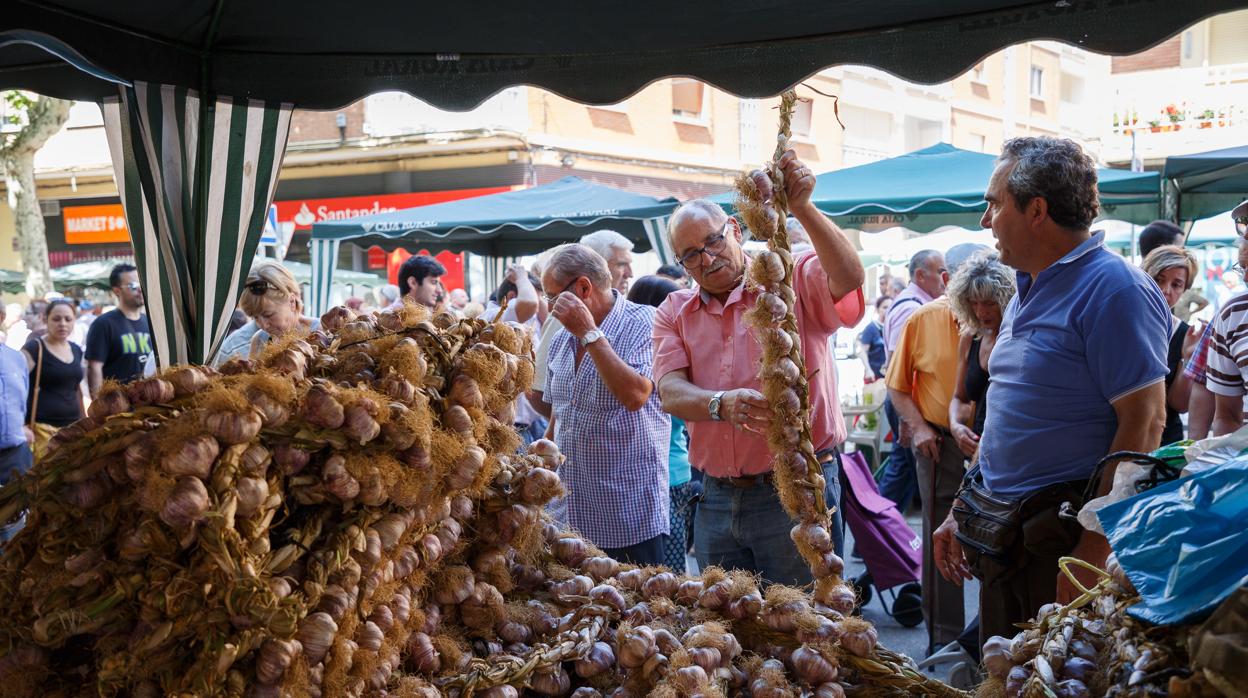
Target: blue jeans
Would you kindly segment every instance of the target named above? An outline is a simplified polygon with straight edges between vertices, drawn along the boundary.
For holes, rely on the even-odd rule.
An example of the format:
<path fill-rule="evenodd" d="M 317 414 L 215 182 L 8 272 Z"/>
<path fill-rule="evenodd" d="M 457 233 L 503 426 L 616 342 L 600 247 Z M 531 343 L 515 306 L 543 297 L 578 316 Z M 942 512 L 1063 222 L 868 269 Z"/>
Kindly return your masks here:
<path fill-rule="evenodd" d="M 890 400 L 885 400 L 884 409 L 888 424 L 894 436 L 893 447 L 879 480 L 879 488 L 880 494 L 896 504 L 903 516 L 918 494 L 918 487 L 915 457 L 911 449 L 902 447 L 900 443 L 899 417 Z"/>
<path fill-rule="evenodd" d="M 664 561 L 664 535 L 661 534 L 652 538 L 633 545 L 622 548 L 602 548 L 603 552 L 608 556 L 620 562 L 642 566 L 661 565 Z"/>
<path fill-rule="evenodd" d="M 31 451 L 27 444 L 23 443 L 7 449 L 0 449 L 0 485 L 6 485 L 15 480 L 30 469 L 34 465 Z M 0 544 L 9 541 L 23 528 L 25 520 L 24 511 L 19 518 L 11 524 L 0 526 Z"/>
<path fill-rule="evenodd" d="M 798 553 L 790 537 L 790 531 L 795 523 L 782 508 L 775 487 L 762 481 L 747 489 L 738 488 L 724 479 L 706 477 L 703 497 L 697 506 L 694 525 L 694 552 L 700 568 L 716 565 L 726 569 L 742 569 L 760 574 L 765 582 L 800 586 L 812 582 L 810 568 Z M 835 459 L 824 464 L 825 496 L 828 507 L 837 507 L 832 522 L 832 534 L 838 555 L 842 548 L 842 521 L 840 511 L 839 461 Z"/>

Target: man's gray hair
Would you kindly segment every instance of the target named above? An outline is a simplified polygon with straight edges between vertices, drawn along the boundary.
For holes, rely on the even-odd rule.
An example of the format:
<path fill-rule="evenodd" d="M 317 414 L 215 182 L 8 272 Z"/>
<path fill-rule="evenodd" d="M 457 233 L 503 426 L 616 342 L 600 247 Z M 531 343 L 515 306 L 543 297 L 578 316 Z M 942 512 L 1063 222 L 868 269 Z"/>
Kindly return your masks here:
<path fill-rule="evenodd" d="M 964 261 L 948 283 L 946 291 L 952 311 L 959 322 L 961 334 L 971 336 L 982 333 L 986 328 L 981 326 L 974 312 L 973 302 L 991 301 L 997 303 L 1003 312 L 1017 291 L 1014 271 L 1000 262 L 997 254 L 986 247 Z"/>
<path fill-rule="evenodd" d="M 707 199 L 692 199 L 681 204 L 673 213 L 669 219 L 668 226 L 668 239 L 670 245 L 674 231 L 687 217 L 700 215 L 710 219 L 714 224 L 721 224 L 727 219 L 727 215 L 721 206 Z"/>
<path fill-rule="evenodd" d="M 587 277 L 595 288 L 599 290 L 611 288 L 611 276 L 605 258 L 587 245 L 576 243 L 568 243 L 555 248 L 546 264 L 544 273 L 549 273 L 560 286 L 568 284 L 575 278 L 582 276 Z M 552 293 L 557 289 L 545 289 L 547 293 Z"/>
<path fill-rule="evenodd" d="M 941 254 L 938 250 L 926 249 L 916 252 L 911 258 L 908 267 L 908 272 L 912 281 L 916 273 L 921 268 L 923 268 L 927 261 L 933 257 Z"/>
<path fill-rule="evenodd" d="M 625 251 L 633 251 L 634 243 L 619 233 L 608 229 L 603 229 L 588 234 L 580 238 L 579 244 L 586 246 L 601 255 L 604 260 L 611 259 L 612 255 L 612 249 L 617 249 Z"/>
<path fill-rule="evenodd" d="M 1048 216 L 1059 226 L 1074 231 L 1086 231 L 1099 213 L 1099 199 L 1096 163 L 1072 140 L 1042 136 L 1014 138 L 1004 143 L 999 161 L 1013 163 L 1014 167 L 1007 179 L 1006 188 L 1020 210 L 1038 197 L 1047 201 Z"/>

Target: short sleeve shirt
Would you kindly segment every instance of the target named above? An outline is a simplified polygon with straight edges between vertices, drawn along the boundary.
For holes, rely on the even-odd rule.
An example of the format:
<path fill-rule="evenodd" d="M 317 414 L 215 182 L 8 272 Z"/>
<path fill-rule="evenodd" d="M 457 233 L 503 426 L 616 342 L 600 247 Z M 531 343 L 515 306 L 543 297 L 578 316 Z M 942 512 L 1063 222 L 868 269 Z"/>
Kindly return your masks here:
<path fill-rule="evenodd" d="M 1156 284 L 1144 273 L 1104 247 L 1104 234 L 1099 232 L 1035 277 L 1018 273 L 1018 293 L 1005 310 L 1000 332 L 989 362 L 989 405 L 979 457 L 986 485 L 996 495 L 1014 501 L 1053 484 L 1087 479 L 1098 461 L 1107 454 L 1119 426 L 1112 402 L 1144 387 L 1163 381 L 1168 372 L 1166 361 L 1172 315 Z"/>
<path fill-rule="evenodd" d="M 138 320 L 130 320 L 118 308 L 102 315 L 92 322 L 87 334 L 86 359 L 90 361 L 100 361 L 103 365 L 103 377 L 124 383 L 143 377 L 149 361 L 154 359 L 148 316 L 141 314 Z"/>
<path fill-rule="evenodd" d="M 886 382 L 889 388 L 912 396 L 923 418 L 930 423 L 943 428 L 949 428 L 948 407 L 955 392 L 958 361 L 957 349 L 959 341 L 957 324 L 948 300 L 943 297 L 923 306 L 910 315 L 901 332 L 889 365 Z"/>
<path fill-rule="evenodd" d="M 1230 298 L 1218 312 L 1212 325 L 1206 368 L 1206 387 L 1215 394 L 1227 396 L 1245 395 L 1245 373 L 1248 369 L 1248 304 L 1248 293 L 1241 293 Z"/>
<path fill-rule="evenodd" d="M 684 368 L 693 384 L 705 390 L 762 389 L 758 374 L 763 347 L 744 320 L 744 313 L 755 306 L 758 293 L 738 285 L 723 302 L 694 288 L 672 292 L 657 311 L 654 330 L 654 377 L 657 385 L 667 373 Z M 813 251 L 796 256 L 793 278 L 796 299 L 795 312 L 810 389 L 812 443 L 816 449 L 826 449 L 844 442 L 846 432 L 837 392 L 835 359 L 828 340 L 841 327 L 854 326 L 863 318 L 865 305 L 861 287 L 838 299 L 831 297 L 827 276 Z M 694 421 L 685 424 L 690 436 L 689 453 L 691 465 L 714 477 L 734 477 L 764 473 L 771 469 L 771 454 L 765 438 L 736 428 L 726 422 Z"/>

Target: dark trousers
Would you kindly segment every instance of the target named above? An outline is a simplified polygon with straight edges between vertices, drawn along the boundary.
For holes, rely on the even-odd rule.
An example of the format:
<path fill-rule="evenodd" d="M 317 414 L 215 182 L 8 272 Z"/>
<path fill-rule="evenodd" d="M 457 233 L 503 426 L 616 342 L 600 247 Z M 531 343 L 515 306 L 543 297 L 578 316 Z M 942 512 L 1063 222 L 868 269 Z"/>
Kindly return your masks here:
<path fill-rule="evenodd" d="M 880 478 L 879 485 L 880 494 L 896 504 L 899 511 L 904 515 L 911 505 L 918 493 L 915 456 L 911 449 L 900 446 L 900 419 L 890 400 L 886 399 L 884 405 L 884 412 L 894 438 L 893 446 Z"/>
<path fill-rule="evenodd" d="M 948 515 L 964 475 L 965 457 L 952 436 L 942 428 L 932 425 L 940 434 L 940 458 L 934 461 L 922 455 L 917 456 L 916 470 L 922 507 L 923 564 L 922 569 L 922 606 L 931 646 L 942 646 L 956 640 L 963 631 L 965 623 L 965 605 L 963 588 L 947 580 L 939 574 L 934 562 L 932 534 Z"/>
<path fill-rule="evenodd" d="M 608 556 L 620 562 L 635 564 L 641 566 L 660 565 L 664 563 L 664 535 L 660 535 L 633 545 L 621 548 L 604 548 L 603 552 Z"/>
<path fill-rule="evenodd" d="M 1072 551 L 1083 530 L 1078 522 L 1059 519 L 1058 512 L 1062 502 L 1068 501 L 1081 506 L 1084 483 L 1073 483 L 1048 489 L 1029 500 L 1022 509 L 1020 533 L 1004 559 L 995 559 L 978 553 L 968 546 L 963 547 L 973 571 L 980 580 L 980 644 L 995 635 L 1011 637 L 1019 631 L 1014 624 L 1032 620 L 1041 606 L 1055 601 L 1059 559 Z"/>

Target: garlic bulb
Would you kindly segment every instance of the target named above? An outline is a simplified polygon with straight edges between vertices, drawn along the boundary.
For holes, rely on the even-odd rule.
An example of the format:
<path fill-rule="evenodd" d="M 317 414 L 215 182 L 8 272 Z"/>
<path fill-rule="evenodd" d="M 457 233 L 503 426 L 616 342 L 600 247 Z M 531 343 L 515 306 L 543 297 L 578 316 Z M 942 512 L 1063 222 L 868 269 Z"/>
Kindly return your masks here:
<path fill-rule="evenodd" d="M 309 663 L 313 665 L 318 663 L 323 659 L 333 643 L 338 630 L 338 626 L 327 612 L 314 612 L 305 617 L 299 626 L 297 638 L 302 645 L 304 653 Z"/>
<path fill-rule="evenodd" d="M 207 415 L 204 422 L 211 433 L 222 443 L 229 445 L 251 442 L 259 433 L 262 426 L 262 420 L 259 413 L 253 410 L 244 413 L 224 412 L 217 412 Z"/>
<path fill-rule="evenodd" d="M 200 435 L 181 442 L 174 451 L 165 456 L 162 462 L 164 470 L 175 477 L 190 476 L 206 479 L 210 473 L 214 462 L 220 452 L 220 448 L 216 439 L 208 435 Z"/>
<path fill-rule="evenodd" d="M 203 481 L 195 477 L 182 477 L 177 483 L 165 503 L 160 513 L 160 519 L 173 528 L 184 528 L 202 520 L 210 505 L 209 496 Z"/>

